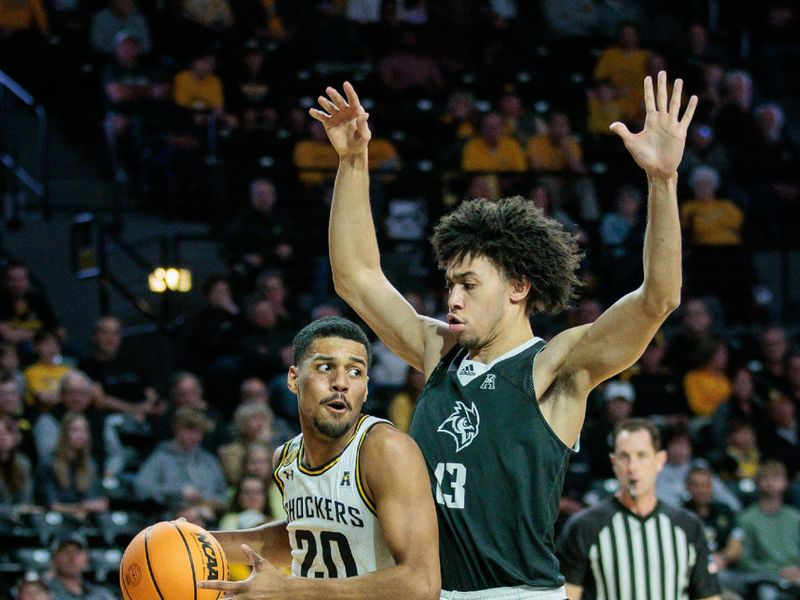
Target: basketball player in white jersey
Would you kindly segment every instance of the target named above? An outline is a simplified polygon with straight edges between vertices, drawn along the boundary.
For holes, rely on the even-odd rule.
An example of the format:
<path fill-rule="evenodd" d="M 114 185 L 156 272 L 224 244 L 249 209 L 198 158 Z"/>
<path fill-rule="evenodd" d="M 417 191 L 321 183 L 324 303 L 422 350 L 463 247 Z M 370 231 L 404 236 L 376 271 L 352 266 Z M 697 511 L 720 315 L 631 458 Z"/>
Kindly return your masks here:
<path fill-rule="evenodd" d="M 198 587 L 223 591 L 236 600 L 265 600 L 271 598 L 307 598 L 335 600 L 340 598 L 425 599 L 439 597 L 440 586 L 437 521 L 428 477 L 421 453 L 411 438 L 394 428 L 388 421 L 360 414 L 367 395 L 367 371 L 371 356 L 368 338 L 356 324 L 339 317 L 328 317 L 313 322 L 298 333 L 294 341 L 294 364 L 288 374 L 288 387 L 297 394 L 302 434 L 277 449 L 273 460 L 274 478 L 283 494 L 287 520 L 247 530 L 214 533 L 231 562 L 252 562 L 254 569 L 250 579 L 240 582 L 203 581 Z M 288 577 L 276 567 L 290 567 L 293 577 Z"/>

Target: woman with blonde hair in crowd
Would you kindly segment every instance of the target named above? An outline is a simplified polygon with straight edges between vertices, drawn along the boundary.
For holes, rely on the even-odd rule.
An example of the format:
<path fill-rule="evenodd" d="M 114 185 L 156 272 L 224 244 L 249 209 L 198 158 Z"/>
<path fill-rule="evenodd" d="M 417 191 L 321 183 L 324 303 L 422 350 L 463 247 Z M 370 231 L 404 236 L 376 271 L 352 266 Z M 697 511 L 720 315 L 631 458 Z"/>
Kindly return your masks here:
<path fill-rule="evenodd" d="M 61 421 L 58 442 L 51 461 L 41 465 L 39 472 L 39 495 L 43 504 L 48 509 L 70 514 L 83 520 L 91 513 L 104 512 L 108 507 L 108 499 L 101 496 L 101 482 L 96 465 L 91 457 L 91 436 L 88 422 L 83 415 L 76 413 L 67 413 Z"/>
<path fill-rule="evenodd" d="M 19 450 L 21 436 L 18 425 L 15 419 L 8 415 L 0 416 L 0 517 L 14 517 L 21 512 L 30 511 L 33 504 L 33 480 L 31 470 L 31 462 L 25 454 Z"/>

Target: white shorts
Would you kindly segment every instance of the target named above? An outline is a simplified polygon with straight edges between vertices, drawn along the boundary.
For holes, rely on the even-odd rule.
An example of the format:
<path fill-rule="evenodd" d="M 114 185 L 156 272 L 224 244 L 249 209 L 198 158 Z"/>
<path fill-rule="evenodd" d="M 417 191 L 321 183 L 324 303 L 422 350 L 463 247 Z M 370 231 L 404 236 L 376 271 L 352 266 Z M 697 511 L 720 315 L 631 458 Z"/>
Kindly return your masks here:
<path fill-rule="evenodd" d="M 515 587 L 504 587 L 468 592 L 450 591 L 442 590 L 440 596 L 441 600 L 565 600 L 567 597 L 566 592 L 564 587 L 549 589 L 534 588 L 529 586 L 519 586 Z"/>

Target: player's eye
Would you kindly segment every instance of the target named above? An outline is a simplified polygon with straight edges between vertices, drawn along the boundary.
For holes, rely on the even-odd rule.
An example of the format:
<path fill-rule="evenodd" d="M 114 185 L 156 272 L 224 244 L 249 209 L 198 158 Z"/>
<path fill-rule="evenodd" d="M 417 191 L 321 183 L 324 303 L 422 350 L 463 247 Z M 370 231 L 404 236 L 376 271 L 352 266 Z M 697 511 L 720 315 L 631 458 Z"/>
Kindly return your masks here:
<path fill-rule="evenodd" d="M 361 369 L 355 368 L 351 368 L 349 371 L 350 376 L 355 377 L 359 377 L 362 373 Z"/>
<path fill-rule="evenodd" d="M 328 372 L 331 370 L 331 366 L 327 363 L 323 363 L 318 365 L 318 370 L 322 372 Z"/>

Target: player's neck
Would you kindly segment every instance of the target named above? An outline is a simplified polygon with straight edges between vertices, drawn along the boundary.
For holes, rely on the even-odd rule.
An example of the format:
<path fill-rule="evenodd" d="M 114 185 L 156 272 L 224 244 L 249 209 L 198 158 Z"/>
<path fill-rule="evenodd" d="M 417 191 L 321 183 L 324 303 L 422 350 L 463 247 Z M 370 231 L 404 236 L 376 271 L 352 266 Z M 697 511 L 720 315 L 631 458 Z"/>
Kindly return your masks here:
<path fill-rule="evenodd" d="M 521 314 L 512 321 L 498 323 L 495 334 L 489 337 L 488 341 L 482 346 L 469 351 L 470 359 L 479 362 L 487 364 L 533 338 L 533 332 L 527 315 Z"/>
<path fill-rule="evenodd" d="M 651 514 L 656 507 L 658 501 L 654 492 L 649 493 L 634 497 L 628 491 L 623 489 L 616 496 L 620 503 L 624 506 L 631 512 L 640 517 L 645 517 Z"/>
<path fill-rule="evenodd" d="M 303 432 L 304 447 L 304 455 L 300 458 L 306 466 L 313 468 L 322 466 L 342 453 L 349 443 L 355 431 L 358 424 L 358 420 L 341 437 L 334 439 L 327 437 L 312 429 Z"/>

